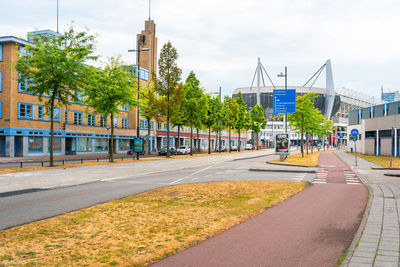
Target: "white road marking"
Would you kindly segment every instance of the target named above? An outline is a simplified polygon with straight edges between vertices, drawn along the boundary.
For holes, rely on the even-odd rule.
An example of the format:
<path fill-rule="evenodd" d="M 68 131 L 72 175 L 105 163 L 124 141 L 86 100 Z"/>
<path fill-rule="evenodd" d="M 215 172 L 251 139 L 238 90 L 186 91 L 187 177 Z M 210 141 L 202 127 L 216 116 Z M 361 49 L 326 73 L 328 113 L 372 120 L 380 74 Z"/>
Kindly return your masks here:
<path fill-rule="evenodd" d="M 216 163 L 214 163 L 214 164 L 204 168 L 196 171 L 193 173 L 182 178 L 176 180 L 168 184 L 172 184 L 171 185 L 179 182 L 185 179 L 192 177 L 192 176 L 204 171 L 213 167 L 218 164 L 220 163 L 218 162 Z"/>

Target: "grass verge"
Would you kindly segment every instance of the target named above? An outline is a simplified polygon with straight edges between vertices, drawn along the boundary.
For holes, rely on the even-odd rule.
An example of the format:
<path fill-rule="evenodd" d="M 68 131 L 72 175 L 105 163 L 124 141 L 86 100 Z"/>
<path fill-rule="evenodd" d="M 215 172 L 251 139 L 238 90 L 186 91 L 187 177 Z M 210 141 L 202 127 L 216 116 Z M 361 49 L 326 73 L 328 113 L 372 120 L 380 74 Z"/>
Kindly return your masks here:
<path fill-rule="evenodd" d="M 357 153 L 357 157 L 361 158 L 376 164 L 381 166 L 385 168 L 390 168 L 390 156 L 380 156 L 370 155 L 366 155 L 359 153 Z M 400 158 L 396 157 L 393 157 L 392 160 L 392 168 L 400 168 Z M 349 152 L 345 152 L 352 155 L 354 155 L 354 153 Z"/>
<path fill-rule="evenodd" d="M 57 217 L 0 231 L 0 265 L 15 266 L 25 265 L 34 266 L 91 266 L 106 265 L 143 266 L 175 253 L 218 233 L 261 212 L 266 208 L 277 204 L 306 188 L 305 182 L 263 181 L 244 181 L 242 182 L 224 182 L 187 184 L 161 188 L 70 213 Z"/>
<path fill-rule="evenodd" d="M 318 166 L 318 162 L 320 154 L 323 151 L 316 151 L 307 155 L 305 152 L 304 156 L 303 158 L 301 153 L 299 153 L 292 155 L 288 156 L 285 161 L 281 162 L 280 161 L 279 159 L 271 160 L 269 162 L 282 164 L 287 165 L 300 165 L 310 167 L 314 167 Z"/>
<path fill-rule="evenodd" d="M 338 267 L 343 263 L 346 258 L 349 251 L 348 247 L 347 249 L 344 249 L 342 254 L 340 258 L 338 259 L 337 264 Z"/>

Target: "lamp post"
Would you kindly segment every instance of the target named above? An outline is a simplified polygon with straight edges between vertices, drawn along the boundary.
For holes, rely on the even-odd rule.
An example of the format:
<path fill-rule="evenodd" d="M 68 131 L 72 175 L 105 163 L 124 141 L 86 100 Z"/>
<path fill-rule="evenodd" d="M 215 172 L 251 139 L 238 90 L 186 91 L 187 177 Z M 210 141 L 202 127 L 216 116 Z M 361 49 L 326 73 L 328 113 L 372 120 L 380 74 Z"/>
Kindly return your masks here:
<path fill-rule="evenodd" d="M 254 137 L 255 133 L 254 128 L 254 106 L 252 109 L 252 150 L 254 150 Z M 258 149 L 258 146 L 257 147 Z"/>
<path fill-rule="evenodd" d="M 285 90 L 287 90 L 287 66 L 285 66 L 285 74 L 283 74 L 282 72 L 276 76 L 280 77 L 285 77 Z M 285 113 L 285 133 L 287 133 L 287 113 Z"/>
<path fill-rule="evenodd" d="M 140 35 L 142 36 L 139 36 L 137 44 L 137 49 L 131 49 L 127 51 L 130 52 L 137 52 L 137 83 L 138 89 L 137 87 L 138 92 L 137 93 L 137 99 L 139 104 L 140 96 L 140 52 L 143 51 L 149 51 L 149 48 L 146 48 L 140 49 L 140 46 L 145 44 L 145 35 Z M 137 138 L 140 138 L 139 119 L 139 107 L 137 107 L 137 125 L 136 123 L 137 129 Z M 140 152 L 137 152 L 137 160 L 139 160 L 139 156 Z"/>

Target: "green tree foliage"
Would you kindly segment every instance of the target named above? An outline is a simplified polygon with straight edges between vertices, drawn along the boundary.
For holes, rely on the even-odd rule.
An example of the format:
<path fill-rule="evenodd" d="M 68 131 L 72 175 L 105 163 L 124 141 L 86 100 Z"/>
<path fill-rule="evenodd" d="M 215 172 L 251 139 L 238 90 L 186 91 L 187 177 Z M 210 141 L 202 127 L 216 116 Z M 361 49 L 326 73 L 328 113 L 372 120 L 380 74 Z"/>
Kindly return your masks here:
<path fill-rule="evenodd" d="M 223 118 L 222 105 L 220 98 L 213 98 L 209 95 L 206 96 L 207 102 L 207 112 L 206 116 L 203 121 L 203 125 L 207 127 L 208 129 L 208 152 L 210 155 L 211 151 L 211 128 L 218 134 L 222 129 L 222 123 L 221 123 Z M 218 145 L 218 141 L 216 141 L 216 146 Z"/>
<path fill-rule="evenodd" d="M 29 87 L 26 89 L 33 94 L 38 96 L 41 103 L 44 96 L 46 97 L 44 102 L 48 109 L 48 113 L 50 120 L 50 166 L 54 166 L 53 155 L 54 121 L 54 115 L 55 107 L 62 106 L 68 106 L 70 99 L 76 100 L 77 96 L 69 92 L 76 92 L 80 93 L 87 81 L 87 69 L 84 65 L 85 61 L 98 59 L 93 54 L 95 47 L 94 45 L 95 37 L 85 32 L 75 32 L 71 26 L 63 36 L 52 36 L 42 35 L 35 39 L 34 44 L 25 46 L 26 54 L 20 54 L 15 69 L 20 73 L 19 82 L 29 81 Z"/>
<path fill-rule="evenodd" d="M 139 103 L 135 100 L 135 95 L 132 89 L 136 87 L 136 80 L 134 75 L 122 65 L 121 57 L 111 57 L 104 69 L 91 68 L 91 73 L 90 75 L 91 81 L 86 88 L 87 97 L 84 102 L 94 109 L 96 113 L 101 114 L 107 117 L 110 116 L 111 136 L 110 148 L 109 146 L 111 160 L 113 163 L 114 159 L 113 143 L 114 137 L 114 116 L 120 112 L 120 108 L 123 104 L 127 104 L 130 106 L 135 106 Z"/>
<path fill-rule="evenodd" d="M 155 120 L 157 122 L 159 112 L 158 108 L 159 106 L 159 102 L 155 88 L 155 74 L 153 74 L 148 84 L 140 90 L 140 101 L 139 105 L 140 109 L 140 115 L 147 120 L 148 129 L 147 140 L 146 139 L 147 145 L 147 152 L 150 156 L 151 152 L 151 144 L 150 140 L 151 124 L 151 120 Z"/>
<path fill-rule="evenodd" d="M 253 130 L 256 134 L 256 138 L 257 150 L 258 148 L 258 136 L 262 128 L 263 129 L 266 127 L 267 121 L 264 115 L 264 112 L 263 107 L 257 104 L 257 105 L 253 107 L 254 108 L 250 111 L 250 115 L 252 122 L 252 128 Z"/>
<path fill-rule="evenodd" d="M 223 102 L 224 112 L 224 124 L 228 129 L 229 138 L 228 140 L 229 148 L 229 152 L 231 152 L 231 130 L 236 126 L 238 119 L 239 110 L 239 106 L 237 102 L 229 96 L 225 96 L 224 103 Z"/>
<path fill-rule="evenodd" d="M 189 125 L 191 129 L 190 138 L 190 151 L 192 156 L 193 150 L 193 126 L 197 126 L 196 128 L 200 127 L 202 121 L 206 117 L 207 113 L 207 104 L 206 99 L 204 95 L 203 89 L 200 87 L 200 83 L 193 72 L 191 71 L 186 80 L 184 86 L 184 95 L 181 106 L 182 105 L 181 109 L 183 114 L 184 121 Z"/>
<path fill-rule="evenodd" d="M 292 126 L 295 131 L 301 134 L 301 147 L 302 157 L 304 157 L 304 138 L 303 140 L 304 133 L 308 133 L 311 132 L 313 127 L 315 127 L 315 122 L 316 118 L 319 113 L 319 111 L 314 107 L 314 103 L 316 98 L 316 93 L 308 93 L 302 96 L 297 96 L 296 101 L 296 113 L 291 113 L 287 116 L 289 124 Z"/>
<path fill-rule="evenodd" d="M 159 75 L 157 79 L 156 86 L 156 91 L 159 97 L 159 107 L 160 115 L 166 117 L 167 123 L 167 157 L 169 157 L 170 139 L 170 122 L 171 118 L 174 114 L 180 110 L 181 101 L 184 93 L 183 85 L 179 82 L 181 79 L 181 75 L 182 71 L 177 65 L 178 54 L 176 48 L 175 49 L 169 41 L 162 47 L 158 64 L 159 68 Z"/>
<path fill-rule="evenodd" d="M 235 99 L 236 102 L 238 106 L 238 114 L 237 121 L 234 127 L 238 133 L 238 138 L 239 142 L 238 147 L 238 151 L 240 152 L 241 136 L 241 132 L 247 128 L 246 117 L 246 111 L 247 107 L 242 96 L 241 92 L 239 92 Z"/>

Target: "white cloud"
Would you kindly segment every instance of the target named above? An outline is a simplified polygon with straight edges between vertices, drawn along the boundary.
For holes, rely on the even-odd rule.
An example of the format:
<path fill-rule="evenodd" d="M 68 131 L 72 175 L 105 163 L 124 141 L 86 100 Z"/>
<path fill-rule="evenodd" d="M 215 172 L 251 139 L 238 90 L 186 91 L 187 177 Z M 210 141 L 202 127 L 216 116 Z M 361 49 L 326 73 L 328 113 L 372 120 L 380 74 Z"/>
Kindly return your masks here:
<path fill-rule="evenodd" d="M 166 1 L 152 0 L 152 19 L 156 21 L 160 48 L 169 39 L 177 49 L 180 56 L 179 63 L 186 76 L 190 70 L 195 70 L 206 89 L 215 90 L 221 85 L 226 94 L 236 88 L 250 85 L 258 57 L 260 57 L 275 83 L 283 84 L 276 76 L 287 65 L 289 72 L 289 84 L 302 85 L 327 59 L 331 59 L 336 87 L 347 86 L 354 89 L 375 94 L 379 92 L 381 83 L 395 89 L 399 88 L 400 79 L 395 71 L 400 61 L 400 36 L 396 26 L 400 24 L 400 5 L 394 0 L 358 0 L 352 1 L 344 0 L 262 1 L 250 0 L 244 1 L 230 0 L 172 0 Z M 127 53 L 127 49 L 134 47 L 135 37 L 143 28 L 148 15 L 148 0 L 133 0 L 96 1 L 60 0 L 60 28 L 64 29 L 73 20 L 76 25 L 89 27 L 92 31 L 100 34 L 98 41 L 98 52 L 105 57 L 120 54 L 127 63 L 135 61 L 135 55 Z M 28 30 L 49 28 L 55 30 L 56 24 L 56 0 L 27 0 L 13 1 L 9 0 L 4 2 L 0 11 L 0 35 L 14 35 L 25 37 Z M 317 84 L 324 87 L 323 76 Z"/>

